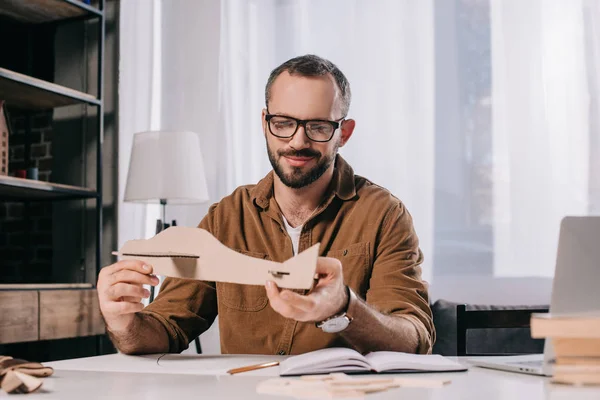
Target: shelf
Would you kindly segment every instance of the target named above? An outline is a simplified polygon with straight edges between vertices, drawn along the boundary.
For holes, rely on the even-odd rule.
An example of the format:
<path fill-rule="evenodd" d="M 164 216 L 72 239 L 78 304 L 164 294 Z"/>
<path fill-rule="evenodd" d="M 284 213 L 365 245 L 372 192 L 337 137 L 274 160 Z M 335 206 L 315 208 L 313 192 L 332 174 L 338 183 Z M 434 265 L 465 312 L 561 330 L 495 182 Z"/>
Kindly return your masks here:
<path fill-rule="evenodd" d="M 60 290 L 46 290 L 41 288 L 37 290 L 0 290 L 0 344 L 4 344 L 92 336 L 105 334 L 105 327 L 99 306 L 97 290 L 92 288 L 88 288 Z"/>
<path fill-rule="evenodd" d="M 52 183 L 6 176 L 0 176 L 0 199 L 27 200 L 60 200 L 77 199 L 94 198 L 98 197 L 98 193 L 94 190 L 80 187 Z"/>
<path fill-rule="evenodd" d="M 52 83 L 15 72 L 6 69 L 0 68 L 0 99 L 6 100 L 6 104 L 8 105 L 26 109 L 37 109 L 41 110 L 70 105 L 75 104 L 86 103 L 99 106 L 101 102 L 95 96 Z"/>
<path fill-rule="evenodd" d="M 5 290 L 53 290 L 76 289 L 90 289 L 94 286 L 90 283 L 54 283 L 52 284 L 0 284 L 0 291 Z"/>
<path fill-rule="evenodd" d="M 92 18 L 102 16 L 101 11 L 78 0 L 2 0 L 0 3 L 0 15 L 22 22 L 35 24 L 61 21 L 76 18 Z"/>

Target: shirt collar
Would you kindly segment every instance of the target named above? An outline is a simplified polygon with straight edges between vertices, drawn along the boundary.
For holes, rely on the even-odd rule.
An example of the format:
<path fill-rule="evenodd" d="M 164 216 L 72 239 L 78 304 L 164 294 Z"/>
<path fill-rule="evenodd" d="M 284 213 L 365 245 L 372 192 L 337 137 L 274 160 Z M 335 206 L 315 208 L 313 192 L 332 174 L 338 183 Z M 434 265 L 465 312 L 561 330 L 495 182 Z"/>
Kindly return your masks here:
<path fill-rule="evenodd" d="M 328 192 L 345 201 L 352 199 L 356 196 L 355 179 L 354 173 L 352 167 L 338 154 L 336 156 L 334 174 Z M 250 191 L 250 195 L 255 205 L 263 209 L 268 208 L 270 199 L 273 195 L 274 171 L 270 171 L 267 175 L 256 184 Z"/>

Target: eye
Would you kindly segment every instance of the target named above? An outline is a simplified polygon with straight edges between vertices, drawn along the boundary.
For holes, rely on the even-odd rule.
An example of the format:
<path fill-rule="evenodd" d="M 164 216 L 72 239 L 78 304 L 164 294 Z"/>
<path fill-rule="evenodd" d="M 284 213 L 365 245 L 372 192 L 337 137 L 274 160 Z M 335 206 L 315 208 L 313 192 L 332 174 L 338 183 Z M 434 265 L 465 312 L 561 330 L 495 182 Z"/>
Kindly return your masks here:
<path fill-rule="evenodd" d="M 330 125 L 323 123 L 311 123 L 309 126 L 311 131 L 315 133 L 324 134 L 328 133 L 330 131 L 331 127 Z"/>
<path fill-rule="evenodd" d="M 274 123 L 278 126 L 283 126 L 281 127 L 290 126 L 292 125 L 292 122 L 290 121 L 282 121 Z"/>
<path fill-rule="evenodd" d="M 277 129 L 287 129 L 292 128 L 295 126 L 295 122 L 296 121 L 285 118 L 276 117 L 276 118 L 271 119 L 271 125 Z"/>

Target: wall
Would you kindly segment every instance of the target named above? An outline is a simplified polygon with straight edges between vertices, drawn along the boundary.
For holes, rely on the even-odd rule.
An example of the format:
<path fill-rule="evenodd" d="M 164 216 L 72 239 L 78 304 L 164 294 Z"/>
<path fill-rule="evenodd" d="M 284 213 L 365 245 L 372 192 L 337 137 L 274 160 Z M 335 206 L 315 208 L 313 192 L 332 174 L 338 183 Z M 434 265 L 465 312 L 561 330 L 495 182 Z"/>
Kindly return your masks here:
<path fill-rule="evenodd" d="M 0 255 L 1 263 L 0 275 L 2 283 L 48 282 L 52 280 L 51 271 L 53 249 L 52 244 L 52 203 L 0 202 Z M 13 175 L 15 170 L 30 167 L 37 167 L 39 171 L 39 180 L 49 181 L 52 173 L 52 110 L 33 113 L 29 121 L 31 125 L 30 133 L 26 133 L 27 114 L 18 110 L 9 114 L 9 124 L 12 128 L 9 137 L 9 175 Z M 31 143 L 28 147 L 25 142 Z"/>

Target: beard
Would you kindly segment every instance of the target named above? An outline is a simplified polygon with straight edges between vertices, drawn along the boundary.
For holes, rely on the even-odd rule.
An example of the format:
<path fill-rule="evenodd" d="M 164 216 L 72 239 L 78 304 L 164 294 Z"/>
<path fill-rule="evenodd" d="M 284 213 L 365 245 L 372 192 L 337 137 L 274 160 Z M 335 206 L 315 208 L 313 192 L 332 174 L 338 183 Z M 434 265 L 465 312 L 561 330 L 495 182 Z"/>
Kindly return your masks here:
<path fill-rule="evenodd" d="M 318 180 L 333 163 L 339 147 L 339 143 L 337 142 L 332 152 L 328 154 L 324 155 L 322 153 L 312 149 L 292 150 L 279 150 L 275 153 L 270 147 L 267 140 L 267 152 L 273 169 L 283 184 L 293 189 L 299 189 L 307 186 Z M 316 161 L 316 165 L 305 172 L 302 167 L 292 167 L 290 172 L 286 173 L 283 166 L 280 161 L 283 156 L 302 157 L 313 157 Z"/>

